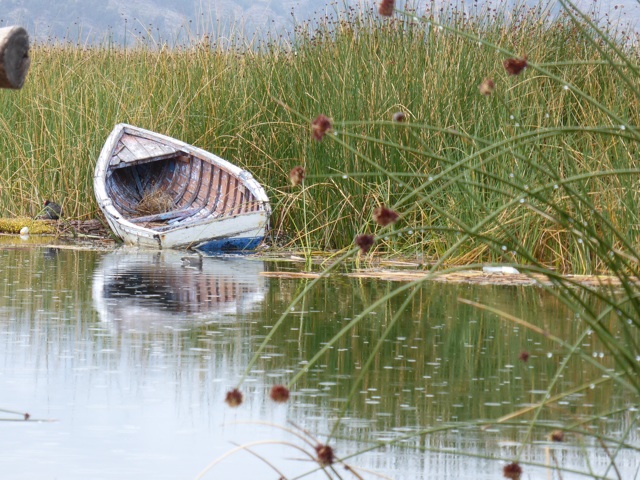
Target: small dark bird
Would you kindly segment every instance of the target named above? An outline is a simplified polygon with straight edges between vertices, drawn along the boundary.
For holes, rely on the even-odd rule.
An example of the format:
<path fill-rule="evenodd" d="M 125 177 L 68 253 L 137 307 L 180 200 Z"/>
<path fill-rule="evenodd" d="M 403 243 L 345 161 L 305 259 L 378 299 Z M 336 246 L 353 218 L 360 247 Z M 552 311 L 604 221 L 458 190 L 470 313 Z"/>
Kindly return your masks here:
<path fill-rule="evenodd" d="M 198 254 L 197 256 L 187 256 L 181 258 L 182 266 L 186 268 L 190 268 L 200 270 L 202 270 L 203 259 L 202 255 Z"/>
<path fill-rule="evenodd" d="M 43 211 L 35 218 L 40 219 L 50 219 L 55 220 L 59 219 L 62 215 L 62 210 L 61 206 L 55 203 L 45 199 Z"/>

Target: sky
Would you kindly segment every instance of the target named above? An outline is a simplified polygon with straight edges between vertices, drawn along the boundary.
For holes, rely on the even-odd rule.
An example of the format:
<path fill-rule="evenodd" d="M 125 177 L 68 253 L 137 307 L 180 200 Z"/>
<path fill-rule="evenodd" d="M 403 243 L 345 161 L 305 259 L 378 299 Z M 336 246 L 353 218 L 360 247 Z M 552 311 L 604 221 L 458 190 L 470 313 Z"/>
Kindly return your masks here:
<path fill-rule="evenodd" d="M 214 36 L 239 34 L 245 38 L 251 38 L 256 32 L 278 34 L 291 31 L 295 24 L 353 7 L 359 10 L 375 9 L 379 0 L 157 0 L 1 0 L 0 26 L 19 25 L 27 29 L 32 39 L 41 42 L 70 41 L 74 43 L 102 43 L 106 41 L 131 44 L 154 41 L 171 45 L 184 44 L 205 34 Z M 599 10 L 601 19 L 627 22 L 633 24 L 640 23 L 640 6 L 636 0 L 578 0 L 583 8 L 590 9 L 596 6 Z M 419 5 L 456 4 L 467 10 L 474 9 L 474 0 L 397 0 L 396 4 L 402 9 L 406 1 Z M 513 4 L 515 0 L 475 0 L 481 5 L 490 4 L 495 7 L 500 5 Z M 538 4 L 533 0 L 525 0 L 532 5 Z"/>

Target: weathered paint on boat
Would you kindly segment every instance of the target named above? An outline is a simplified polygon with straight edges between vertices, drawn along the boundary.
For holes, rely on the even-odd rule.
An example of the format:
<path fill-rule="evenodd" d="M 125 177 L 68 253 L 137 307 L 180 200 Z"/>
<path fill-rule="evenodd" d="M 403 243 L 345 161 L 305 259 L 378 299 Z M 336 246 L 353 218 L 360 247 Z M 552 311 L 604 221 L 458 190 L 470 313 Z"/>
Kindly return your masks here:
<path fill-rule="evenodd" d="M 117 124 L 106 141 L 97 162 L 94 177 L 94 192 L 98 203 L 114 233 L 127 244 L 151 248 L 190 248 L 212 253 L 217 251 L 253 249 L 263 240 L 268 223 L 270 208 L 268 198 L 262 187 L 250 173 L 211 153 L 167 136 L 126 124 Z M 151 189 L 160 191 L 171 199 L 172 208 L 167 211 L 146 215 L 141 215 L 138 208 L 142 199 Z"/>

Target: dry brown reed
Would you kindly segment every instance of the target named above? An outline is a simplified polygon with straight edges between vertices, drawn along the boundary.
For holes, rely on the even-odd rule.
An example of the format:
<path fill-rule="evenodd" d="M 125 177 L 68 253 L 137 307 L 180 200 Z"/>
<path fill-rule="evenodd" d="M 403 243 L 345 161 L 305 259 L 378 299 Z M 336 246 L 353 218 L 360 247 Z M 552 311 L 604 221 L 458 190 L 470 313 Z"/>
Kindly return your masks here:
<path fill-rule="evenodd" d="M 144 192 L 145 194 L 136 207 L 137 213 L 141 215 L 154 215 L 168 212 L 174 208 L 174 204 L 173 197 L 163 190 L 156 188 L 151 188 Z"/>

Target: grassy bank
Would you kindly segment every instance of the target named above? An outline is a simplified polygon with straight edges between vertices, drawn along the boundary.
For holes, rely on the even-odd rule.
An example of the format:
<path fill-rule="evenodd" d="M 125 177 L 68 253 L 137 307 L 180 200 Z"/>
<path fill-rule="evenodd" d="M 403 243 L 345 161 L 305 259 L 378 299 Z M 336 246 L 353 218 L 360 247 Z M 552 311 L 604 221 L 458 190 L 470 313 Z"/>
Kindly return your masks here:
<path fill-rule="evenodd" d="M 501 12 L 481 13 L 471 19 L 454 11 L 441 13 L 438 27 L 427 22 L 432 12 L 421 18 L 397 15 L 391 19 L 356 11 L 334 18 L 323 18 L 312 33 L 301 24 L 292 37 L 273 44 L 232 45 L 209 38 L 195 40 L 192 48 L 138 48 L 126 51 L 106 46 L 94 47 L 35 45 L 32 54 L 32 68 L 23 91 L 0 94 L 0 150 L 4 160 L 0 169 L 0 206 L 3 216 L 36 214 L 44 197 L 61 200 L 69 216 L 88 219 L 99 214 L 92 192 L 92 173 L 100 148 L 115 123 L 125 122 L 158 131 L 212 151 L 248 169 L 266 186 L 274 207 L 273 232 L 280 245 L 316 249 L 340 249 L 352 245 L 355 235 L 378 231 L 370 213 L 380 204 L 391 205 L 402 215 L 393 235 L 383 234 L 373 247 L 378 251 L 425 256 L 426 260 L 439 258 L 446 251 L 453 262 L 530 261 L 528 256 L 551 267 L 583 273 L 607 268 L 568 221 L 602 226 L 604 217 L 634 247 L 638 229 L 637 131 L 634 126 L 638 113 L 636 68 L 610 53 L 614 47 L 625 49 L 634 62 L 636 52 L 624 46 L 622 35 L 610 45 L 589 33 L 590 25 L 577 26 L 566 14 L 551 19 L 542 9 L 518 11 L 508 18 Z M 311 137 L 309 122 L 321 112 L 332 119 L 334 135 L 319 142 Z M 461 237 L 463 226 L 475 226 L 489 212 L 496 212 L 479 226 L 477 233 L 492 237 L 500 246 Z M 526 55 L 530 66 L 519 75 L 509 75 L 502 65 L 506 58 Z M 296 164 L 305 166 L 307 176 L 301 188 L 288 185 L 288 173 Z M 492 95 L 482 95 L 476 86 L 489 76 L 497 85 Z M 625 243 L 607 230 L 596 232 L 614 249 Z M 394 112 L 404 112 L 407 122 L 392 122 Z M 567 218 L 559 222 L 551 203 Z M 536 205 L 538 197 L 549 201 Z"/>

